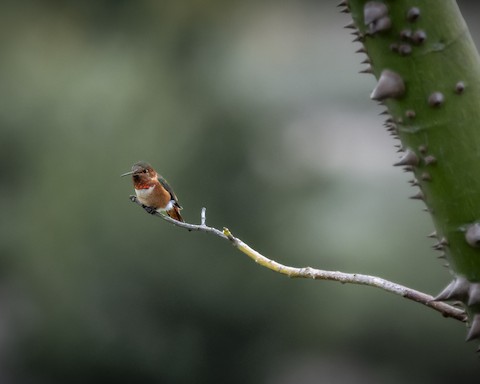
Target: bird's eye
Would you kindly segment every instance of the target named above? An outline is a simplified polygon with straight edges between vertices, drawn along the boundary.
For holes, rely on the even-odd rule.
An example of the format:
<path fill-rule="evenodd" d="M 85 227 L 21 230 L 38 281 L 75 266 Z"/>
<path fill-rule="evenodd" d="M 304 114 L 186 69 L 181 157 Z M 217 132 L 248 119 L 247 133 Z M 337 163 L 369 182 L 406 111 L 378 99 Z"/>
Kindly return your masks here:
<path fill-rule="evenodd" d="M 147 173 L 148 172 L 145 168 L 143 171 L 143 173 Z"/>

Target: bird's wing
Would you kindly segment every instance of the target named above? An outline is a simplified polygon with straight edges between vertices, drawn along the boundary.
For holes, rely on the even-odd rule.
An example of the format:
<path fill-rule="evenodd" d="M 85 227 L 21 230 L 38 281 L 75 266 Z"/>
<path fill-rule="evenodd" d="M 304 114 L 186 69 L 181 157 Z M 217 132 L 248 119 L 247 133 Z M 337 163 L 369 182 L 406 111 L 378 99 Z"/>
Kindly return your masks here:
<path fill-rule="evenodd" d="M 174 200 L 176 206 L 180 209 L 182 209 L 178 201 L 178 199 L 173 191 L 173 190 L 168 183 L 162 176 L 158 175 L 158 179 L 162 186 L 169 192 L 172 199 L 173 200 Z"/>

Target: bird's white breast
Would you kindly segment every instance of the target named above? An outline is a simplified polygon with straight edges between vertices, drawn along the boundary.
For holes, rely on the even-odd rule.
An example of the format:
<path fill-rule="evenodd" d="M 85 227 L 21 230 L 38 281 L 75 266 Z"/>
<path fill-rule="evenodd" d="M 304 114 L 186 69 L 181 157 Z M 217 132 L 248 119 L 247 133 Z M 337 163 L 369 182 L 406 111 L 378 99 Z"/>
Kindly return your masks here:
<path fill-rule="evenodd" d="M 144 189 L 135 189 L 135 194 L 136 192 L 137 197 L 142 204 L 148 205 L 148 199 L 150 195 L 155 187 L 156 186 L 151 186 L 151 187 Z M 167 205 L 163 208 L 158 208 L 157 211 L 168 211 L 174 208 L 175 202 L 174 200 L 170 200 Z"/>
<path fill-rule="evenodd" d="M 135 189 L 136 194 L 141 203 L 145 204 L 147 199 L 149 195 L 153 192 L 154 186 L 152 186 L 146 189 Z"/>

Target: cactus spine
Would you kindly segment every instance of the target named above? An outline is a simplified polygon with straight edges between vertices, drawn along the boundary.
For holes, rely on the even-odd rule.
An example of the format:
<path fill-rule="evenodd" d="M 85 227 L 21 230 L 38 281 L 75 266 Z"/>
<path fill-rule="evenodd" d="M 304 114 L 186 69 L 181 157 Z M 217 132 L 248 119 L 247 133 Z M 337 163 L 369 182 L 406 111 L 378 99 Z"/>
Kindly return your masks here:
<path fill-rule="evenodd" d="M 459 300 L 463 302 L 469 315 L 469 329 L 466 340 L 480 339 L 480 59 L 467 27 L 454 0 L 387 0 L 379 1 L 350 0 L 339 3 L 342 12 L 351 13 L 354 22 L 345 27 L 353 29 L 354 41 L 362 43 L 362 48 L 357 51 L 367 55 L 368 68 L 360 72 L 373 74 L 378 82 L 370 97 L 386 106 L 388 115 L 385 125 L 392 134 L 401 141 L 403 155 L 395 165 L 415 174 L 411 184 L 418 190 L 412 197 L 424 201 L 435 225 L 435 231 L 431 236 L 438 241 L 432 246 L 446 258 L 454 276 L 453 281 L 438 295 L 437 300 Z"/>

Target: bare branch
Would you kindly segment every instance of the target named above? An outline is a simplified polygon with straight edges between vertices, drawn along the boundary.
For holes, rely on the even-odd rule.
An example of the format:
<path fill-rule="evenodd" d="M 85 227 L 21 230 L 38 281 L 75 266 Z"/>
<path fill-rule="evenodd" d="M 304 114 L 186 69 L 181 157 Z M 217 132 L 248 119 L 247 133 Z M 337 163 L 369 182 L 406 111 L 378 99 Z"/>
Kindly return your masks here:
<path fill-rule="evenodd" d="M 284 265 L 266 257 L 255 250 L 238 238 L 234 237 L 230 231 L 224 227 L 222 231 L 206 225 L 206 208 L 202 208 L 201 215 L 201 224 L 199 225 L 181 222 L 173 219 L 168 216 L 158 212 L 153 214 L 179 227 L 187 229 L 190 231 L 197 231 L 209 233 L 229 241 L 233 246 L 260 265 L 273 271 L 287 276 L 293 278 L 308 278 L 318 280 L 324 280 L 337 281 L 343 284 L 346 283 L 370 286 L 395 294 L 422 304 L 439 312 L 445 317 L 449 317 L 466 323 L 467 316 L 464 310 L 442 302 L 434 301 L 434 297 L 424 293 L 384 279 L 379 277 L 361 274 L 322 270 L 309 267 L 298 268 Z M 134 196 L 130 196 L 131 201 L 135 202 L 145 208 Z"/>

